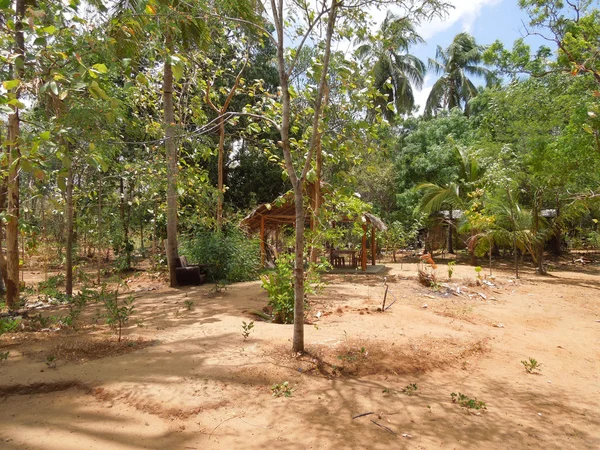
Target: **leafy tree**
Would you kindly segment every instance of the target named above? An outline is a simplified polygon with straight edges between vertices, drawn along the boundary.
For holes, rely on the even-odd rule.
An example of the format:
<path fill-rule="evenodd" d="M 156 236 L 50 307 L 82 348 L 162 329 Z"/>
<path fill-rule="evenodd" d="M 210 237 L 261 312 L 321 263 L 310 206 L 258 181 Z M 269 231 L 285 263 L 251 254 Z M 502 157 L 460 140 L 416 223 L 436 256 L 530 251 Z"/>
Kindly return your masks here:
<path fill-rule="evenodd" d="M 496 82 L 493 72 L 481 65 L 485 47 L 478 45 L 473 37 L 465 32 L 456 35 L 451 44 L 445 49 L 437 47 L 435 59 L 429 59 L 429 69 L 437 74 L 442 76 L 434 83 L 425 105 L 425 114 L 430 116 L 439 112 L 440 110 L 458 108 L 469 114 L 469 101 L 478 95 L 478 90 L 469 76 L 484 77 L 488 86 Z"/>
<path fill-rule="evenodd" d="M 415 108 L 413 88 L 422 89 L 426 67 L 420 59 L 408 53 L 410 46 L 416 44 L 424 42 L 415 30 L 414 25 L 405 17 L 400 17 L 389 10 L 380 28 L 379 36 L 366 36 L 358 40 L 361 45 L 355 50 L 357 56 L 365 66 L 370 67 L 375 87 L 379 90 L 382 96 L 376 99 L 376 104 L 385 118 L 391 121 L 396 114 L 408 114 Z"/>

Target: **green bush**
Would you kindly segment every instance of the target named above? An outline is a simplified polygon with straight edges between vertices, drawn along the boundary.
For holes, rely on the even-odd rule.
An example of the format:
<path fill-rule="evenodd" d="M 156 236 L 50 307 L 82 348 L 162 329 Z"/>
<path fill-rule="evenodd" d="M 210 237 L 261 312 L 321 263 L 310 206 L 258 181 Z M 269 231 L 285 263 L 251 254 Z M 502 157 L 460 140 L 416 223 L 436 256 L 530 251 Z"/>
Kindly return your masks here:
<path fill-rule="evenodd" d="M 225 231 L 219 232 L 203 230 L 183 239 L 180 244 L 180 253 L 186 256 L 191 264 L 208 264 L 207 275 L 210 281 L 238 282 L 256 279 L 260 268 L 260 247 L 259 240 L 249 238 L 236 227 Z"/>
<path fill-rule="evenodd" d="M 20 324 L 20 319 L 15 319 L 8 317 L 4 318 L 0 318 L 0 335 L 7 333 L 15 332 L 17 331 Z"/>
<path fill-rule="evenodd" d="M 276 322 L 289 323 L 293 323 L 294 313 L 294 289 L 293 268 L 294 260 L 293 255 L 281 254 L 277 260 L 275 267 L 273 271 L 261 277 L 262 283 L 262 287 L 267 291 L 269 299 L 269 305 L 273 308 L 273 312 Z"/>
<path fill-rule="evenodd" d="M 273 309 L 274 321 L 287 324 L 293 323 L 294 317 L 294 276 L 293 272 L 294 264 L 294 255 L 288 254 L 281 254 L 276 262 L 275 269 L 261 277 L 262 287 L 267 291 L 269 298 L 269 304 Z M 329 265 L 325 260 L 318 264 L 311 264 L 305 272 L 304 289 L 305 295 L 316 293 L 322 286 L 320 278 L 320 273 Z"/>

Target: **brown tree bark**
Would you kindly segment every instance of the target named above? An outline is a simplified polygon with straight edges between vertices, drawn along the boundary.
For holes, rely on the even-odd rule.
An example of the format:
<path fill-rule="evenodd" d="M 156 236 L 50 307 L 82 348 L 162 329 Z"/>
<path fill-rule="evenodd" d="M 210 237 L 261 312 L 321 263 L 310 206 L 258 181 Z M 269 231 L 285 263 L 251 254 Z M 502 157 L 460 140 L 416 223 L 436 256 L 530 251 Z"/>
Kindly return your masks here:
<path fill-rule="evenodd" d="M 215 105 L 210 98 L 210 94 L 211 82 L 207 82 L 207 86 L 205 99 L 209 106 L 221 117 L 219 120 L 219 135 L 218 158 L 218 188 L 217 211 L 217 230 L 221 230 L 223 223 L 223 211 L 225 174 L 224 167 L 225 151 L 224 147 L 225 139 L 225 121 L 223 116 L 227 111 L 232 100 L 240 84 L 241 79 L 249 59 L 248 53 L 242 67 L 237 75 L 233 86 L 229 92 L 223 104 L 220 108 Z"/>
<path fill-rule="evenodd" d="M 175 127 L 173 97 L 173 75 L 171 62 L 168 56 L 164 63 L 163 86 L 163 101 L 165 133 L 165 144 L 167 168 L 167 244 L 166 249 L 170 280 L 170 287 L 178 287 L 176 276 L 176 262 L 178 258 L 177 223 L 178 219 L 177 215 L 178 207 L 177 181 L 178 175 L 178 154 L 175 133 Z M 173 53 L 172 37 L 167 34 L 166 42 L 166 46 L 169 56 Z"/>
<path fill-rule="evenodd" d="M 19 185 L 20 151 L 19 147 L 20 133 L 20 124 L 19 109 L 14 107 L 13 113 L 9 115 L 8 138 L 8 161 L 7 214 L 6 238 L 7 248 L 7 281 L 6 285 L 7 291 L 6 300 L 9 309 L 15 309 L 19 300 L 19 253 L 18 242 L 19 232 Z M 23 23 L 25 16 L 26 0 L 16 0 L 15 7 L 15 50 L 18 56 L 14 63 L 16 70 L 14 74 L 18 79 L 22 79 L 24 74 L 24 62 L 25 46 L 23 28 Z M 19 88 L 17 88 L 16 98 L 19 98 Z"/>
<path fill-rule="evenodd" d="M 72 160 L 67 172 L 66 189 L 66 266 L 66 296 L 70 298 L 73 292 L 73 243 L 74 239 L 73 226 L 74 219 L 73 180 L 73 163 Z M 70 155 L 69 151 L 66 153 Z"/>
<path fill-rule="evenodd" d="M 282 118 L 280 130 L 281 140 L 286 169 L 293 188 L 295 203 L 295 229 L 296 235 L 294 281 L 294 313 L 293 352 L 304 352 L 304 238 L 305 214 L 303 205 L 305 180 L 312 163 L 312 156 L 315 150 L 319 133 L 322 106 L 326 88 L 332 39 L 335 25 L 338 5 L 335 0 L 331 0 L 331 5 L 328 12 L 327 29 L 325 40 L 325 47 L 318 92 L 315 100 L 311 139 L 304 166 L 299 177 L 294 167 L 291 151 L 290 142 L 291 102 L 289 85 L 290 69 L 286 67 L 284 20 L 284 11 L 283 0 L 271 0 L 271 6 L 277 37 L 277 61 L 282 101 Z"/>

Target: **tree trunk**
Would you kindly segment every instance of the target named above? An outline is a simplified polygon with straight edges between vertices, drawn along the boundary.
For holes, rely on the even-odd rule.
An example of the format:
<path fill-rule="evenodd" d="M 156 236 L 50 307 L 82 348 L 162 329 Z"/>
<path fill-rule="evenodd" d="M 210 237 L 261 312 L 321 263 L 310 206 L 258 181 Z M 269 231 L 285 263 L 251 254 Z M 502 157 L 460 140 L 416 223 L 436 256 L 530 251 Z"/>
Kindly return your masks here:
<path fill-rule="evenodd" d="M 295 224 L 296 234 L 295 247 L 294 290 L 295 295 L 294 312 L 293 352 L 304 352 L 304 238 L 305 216 L 303 202 L 302 182 L 299 179 L 297 185 L 294 190 L 296 223 Z"/>
<path fill-rule="evenodd" d="M 447 250 L 449 254 L 454 254 L 453 241 L 453 214 L 452 207 L 450 207 L 449 212 L 448 226 L 447 239 Z"/>
<path fill-rule="evenodd" d="M 219 122 L 219 137 L 218 160 L 218 188 L 217 211 L 217 229 L 219 232 L 222 228 L 223 220 L 224 180 L 224 152 L 225 130 L 225 123 L 222 117 Z"/>
<path fill-rule="evenodd" d="M 163 92 L 165 137 L 165 144 L 167 168 L 167 244 L 166 249 L 170 280 L 170 287 L 178 287 L 176 276 L 176 262 L 178 258 L 177 225 L 177 194 L 178 157 L 175 139 L 174 107 L 173 102 L 173 76 L 170 56 L 166 56 L 164 67 Z M 166 39 L 166 46 L 169 55 L 172 55 L 172 40 L 169 34 Z"/>
<path fill-rule="evenodd" d="M 0 292 L 5 294 L 6 290 L 6 283 L 7 279 L 6 262 L 4 253 L 3 248 L 4 234 L 4 221 L 0 221 Z M 7 180 L 4 176 L 0 185 L 0 214 L 5 214 L 6 212 L 7 184 Z M 2 136 L 0 136 L 0 142 L 3 141 Z"/>
<path fill-rule="evenodd" d="M 19 228 L 19 188 L 20 150 L 19 146 L 20 134 L 20 120 L 18 107 L 14 107 L 13 113 L 9 115 L 8 124 L 8 139 L 9 143 L 7 193 L 7 224 L 6 229 L 7 263 L 6 302 L 9 309 L 15 309 L 19 300 L 19 250 L 18 246 Z M 23 28 L 23 23 L 25 16 L 26 0 L 16 0 L 15 7 L 15 44 L 17 56 L 14 62 L 16 78 L 22 79 L 24 74 L 24 62 L 25 46 Z M 20 87 L 17 87 L 16 97 L 18 100 Z"/>
<path fill-rule="evenodd" d="M 541 200 L 540 198 L 541 194 L 539 191 L 535 193 L 534 202 L 533 218 L 534 220 L 533 228 L 535 241 L 535 261 L 537 264 L 537 269 L 539 274 L 543 275 L 546 273 L 544 265 L 544 240 L 540 238 L 541 230 L 540 218 L 541 212 Z"/>
<path fill-rule="evenodd" d="M 515 271 L 515 275 L 516 279 L 519 279 L 519 265 L 518 261 L 517 242 L 517 236 L 516 238 L 517 228 L 516 221 L 514 213 L 514 205 L 510 191 L 507 186 L 507 192 L 510 205 L 510 210 L 511 218 L 513 229 L 512 238 L 513 236 L 513 249 L 514 257 Z"/>
<path fill-rule="evenodd" d="M 66 296 L 70 298 L 73 292 L 73 237 L 74 239 L 73 230 L 73 213 L 74 209 L 73 200 L 73 164 L 71 160 L 71 165 L 69 166 L 66 184 L 66 254 Z"/>
<path fill-rule="evenodd" d="M 100 285 L 101 279 L 101 247 L 102 225 L 102 181 L 100 178 L 99 183 L 98 191 L 97 228 L 97 284 Z"/>
<path fill-rule="evenodd" d="M 316 177 L 314 187 L 314 207 L 312 225 L 313 223 L 313 230 L 317 229 L 319 225 L 319 220 L 321 205 L 321 191 L 322 169 L 323 160 L 322 153 L 322 144 L 321 133 L 319 133 L 317 140 L 315 151 L 316 166 L 315 167 Z M 316 264 L 319 250 L 314 244 L 311 250 L 311 262 Z M 323 103 L 323 107 L 327 106 L 329 98 L 329 88 L 327 84 L 325 86 L 325 91 Z"/>
<path fill-rule="evenodd" d="M 281 142 L 286 169 L 293 187 L 295 203 L 295 229 L 296 233 L 295 264 L 295 281 L 293 352 L 304 352 L 304 232 L 305 220 L 303 202 L 304 195 L 303 193 L 304 183 L 312 162 L 312 155 L 315 150 L 320 130 L 321 109 L 325 92 L 330 55 L 337 8 L 336 0 L 331 0 L 331 5 L 327 22 L 327 29 L 324 54 L 318 91 L 315 101 L 310 144 L 301 174 L 297 175 L 292 157 L 290 143 L 291 105 L 288 70 L 286 64 L 283 1 L 271 0 L 271 8 L 277 35 L 277 64 L 281 89 L 282 109 L 282 118 L 280 130 Z"/>

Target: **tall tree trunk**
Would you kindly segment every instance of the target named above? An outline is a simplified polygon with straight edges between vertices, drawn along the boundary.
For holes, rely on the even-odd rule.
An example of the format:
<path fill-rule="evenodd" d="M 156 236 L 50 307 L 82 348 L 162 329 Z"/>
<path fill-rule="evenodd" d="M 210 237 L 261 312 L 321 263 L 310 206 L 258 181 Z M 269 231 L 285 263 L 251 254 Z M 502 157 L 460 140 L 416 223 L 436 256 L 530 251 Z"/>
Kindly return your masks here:
<path fill-rule="evenodd" d="M 450 207 L 449 212 L 448 228 L 447 237 L 447 250 L 449 254 L 454 254 L 453 241 L 453 214 L 452 207 Z"/>
<path fill-rule="evenodd" d="M 544 247 L 545 241 L 541 237 L 541 226 L 540 222 L 541 210 L 541 193 L 537 191 L 534 197 L 533 219 L 534 221 L 533 225 L 533 229 L 535 240 L 535 262 L 537 263 L 537 267 L 538 273 L 542 275 L 547 274 L 544 265 Z"/>
<path fill-rule="evenodd" d="M 321 192 L 322 170 L 323 161 L 322 152 L 322 144 L 321 133 L 319 133 L 316 145 L 315 152 L 316 165 L 315 166 L 316 177 L 314 187 L 314 207 L 312 225 L 313 223 L 313 229 L 317 229 L 319 225 L 319 220 L 322 196 Z M 316 264 L 319 250 L 314 244 L 311 250 L 311 262 Z M 329 88 L 326 83 L 323 104 L 323 109 L 327 106 L 329 99 Z"/>
<path fill-rule="evenodd" d="M 519 265 L 518 261 L 517 240 L 516 234 L 517 232 L 517 227 L 516 220 L 514 212 L 514 205 L 510 191 L 507 186 L 507 192 L 510 205 L 511 223 L 512 221 L 513 230 L 512 234 L 513 240 L 514 266 L 515 264 L 515 275 L 516 279 L 519 279 Z"/>
<path fill-rule="evenodd" d="M 19 300 L 19 250 L 18 246 L 19 230 L 19 188 L 20 150 L 19 146 L 20 134 L 20 120 L 18 107 L 14 107 L 13 113 L 9 115 L 8 124 L 8 139 L 9 143 L 7 193 L 7 221 L 6 232 L 7 254 L 7 281 L 6 286 L 7 290 L 6 301 L 9 309 L 15 309 Z M 22 79 L 24 74 L 24 65 L 25 45 L 23 29 L 23 23 L 25 16 L 26 0 L 16 0 L 15 7 L 15 50 L 18 55 L 14 63 L 16 69 L 14 73 L 17 79 Z M 18 100 L 20 87 L 17 87 L 16 97 Z"/>
<path fill-rule="evenodd" d="M 66 185 L 66 264 L 66 294 L 68 298 L 72 297 L 73 289 L 73 243 L 74 239 L 73 226 L 74 213 L 73 194 L 73 163 L 71 160 L 71 164 L 68 169 Z"/>
<path fill-rule="evenodd" d="M 291 102 L 289 83 L 290 74 L 286 67 L 283 1 L 271 0 L 271 7 L 277 34 L 277 61 L 282 97 L 282 120 L 280 131 L 286 169 L 293 187 L 295 203 L 295 218 L 296 246 L 295 250 L 294 287 L 295 296 L 294 303 L 294 317 L 293 352 L 304 352 L 304 235 L 305 219 L 303 205 L 304 195 L 303 190 L 306 177 L 311 166 L 312 155 L 315 150 L 320 130 L 321 109 L 325 93 L 331 48 L 331 43 L 336 19 L 337 7 L 336 0 L 331 0 L 331 5 L 327 22 L 327 29 L 324 54 L 318 91 L 315 101 L 310 144 L 302 172 L 298 176 L 294 167 L 290 144 Z"/>
<path fill-rule="evenodd" d="M 171 61 L 169 56 L 166 57 L 164 65 L 163 92 L 165 137 L 165 143 L 167 166 L 167 244 L 166 248 L 170 279 L 170 286 L 175 287 L 178 285 L 176 277 L 176 262 L 178 258 L 177 225 L 177 191 L 178 161 L 177 146 L 175 140 L 174 105 L 173 104 L 173 77 Z M 172 54 L 172 40 L 169 34 L 166 39 L 166 47 L 168 51 L 168 56 Z"/>
<path fill-rule="evenodd" d="M 99 180 L 98 194 L 97 217 L 97 284 L 100 285 L 101 279 L 101 247 L 102 225 L 102 179 Z"/>
<path fill-rule="evenodd" d="M 218 188 L 217 211 L 217 229 L 219 232 L 222 228 L 223 220 L 224 180 L 224 152 L 225 130 L 225 123 L 222 117 L 219 122 L 219 137 L 218 160 Z"/>
<path fill-rule="evenodd" d="M 6 262 L 3 247 L 4 236 L 5 232 L 5 228 L 4 221 L 0 221 L 0 292 L 5 294 L 6 290 L 6 283 L 7 279 Z M 7 185 L 7 178 L 3 176 L 0 186 L 0 214 L 6 214 Z M 0 143 L 4 140 L 0 134 Z"/>

